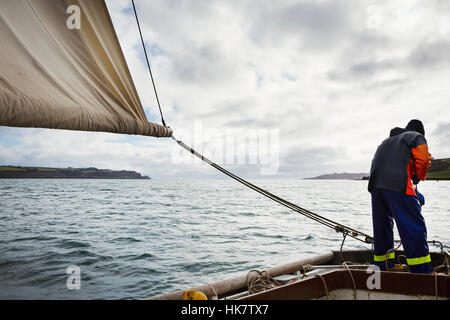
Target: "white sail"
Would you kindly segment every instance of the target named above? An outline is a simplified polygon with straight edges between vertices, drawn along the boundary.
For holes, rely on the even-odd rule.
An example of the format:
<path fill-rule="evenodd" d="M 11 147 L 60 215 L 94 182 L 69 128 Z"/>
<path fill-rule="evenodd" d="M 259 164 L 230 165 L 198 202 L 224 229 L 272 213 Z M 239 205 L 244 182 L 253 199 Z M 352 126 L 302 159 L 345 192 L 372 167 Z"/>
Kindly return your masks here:
<path fill-rule="evenodd" d="M 161 125 L 148 122 L 123 55 L 106 6 L 103 0 L 9 0 L 0 2 L 0 126 L 35 127 L 91 131 L 98 131 L 164 137 L 171 136 L 171 130 Z"/>

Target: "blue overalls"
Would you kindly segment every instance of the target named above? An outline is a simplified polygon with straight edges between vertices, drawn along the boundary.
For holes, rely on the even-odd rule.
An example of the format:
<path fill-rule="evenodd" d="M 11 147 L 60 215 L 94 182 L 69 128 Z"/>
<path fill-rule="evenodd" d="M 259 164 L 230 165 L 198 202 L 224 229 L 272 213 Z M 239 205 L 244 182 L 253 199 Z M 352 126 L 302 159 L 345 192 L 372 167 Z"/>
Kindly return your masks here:
<path fill-rule="evenodd" d="M 371 193 L 372 197 L 372 215 L 374 235 L 374 262 L 382 270 L 386 270 L 386 263 L 388 268 L 392 268 L 394 265 L 395 254 L 393 251 L 394 246 L 393 231 L 394 219 L 396 224 L 406 256 L 407 263 L 412 273 L 431 273 L 433 270 L 427 242 L 427 232 L 424 219 L 421 213 L 421 206 L 417 197 L 379 188 L 374 188 Z"/>

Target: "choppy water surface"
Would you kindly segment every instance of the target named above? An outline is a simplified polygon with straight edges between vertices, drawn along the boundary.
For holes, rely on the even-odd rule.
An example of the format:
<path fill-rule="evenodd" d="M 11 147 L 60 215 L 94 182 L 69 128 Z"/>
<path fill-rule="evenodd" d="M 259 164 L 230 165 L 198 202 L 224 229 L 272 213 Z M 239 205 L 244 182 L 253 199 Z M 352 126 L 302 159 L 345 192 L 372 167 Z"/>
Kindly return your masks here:
<path fill-rule="evenodd" d="M 0 181 L 0 299 L 138 299 L 212 282 L 243 274 L 252 269 L 262 269 L 340 248 L 341 235 L 271 201 L 231 180 L 181 180 L 177 181 L 133 180 L 5 180 Z M 371 234 L 370 194 L 366 191 L 367 181 L 259 180 L 258 185 L 305 208 L 364 232 Z M 419 185 L 427 200 L 423 213 L 427 223 L 429 240 L 436 239 L 450 245 L 450 181 L 426 182 Z M 81 289 L 68 291 L 66 269 L 73 264 L 81 269 Z M 349 238 L 344 249 L 367 248 L 365 244 Z"/>

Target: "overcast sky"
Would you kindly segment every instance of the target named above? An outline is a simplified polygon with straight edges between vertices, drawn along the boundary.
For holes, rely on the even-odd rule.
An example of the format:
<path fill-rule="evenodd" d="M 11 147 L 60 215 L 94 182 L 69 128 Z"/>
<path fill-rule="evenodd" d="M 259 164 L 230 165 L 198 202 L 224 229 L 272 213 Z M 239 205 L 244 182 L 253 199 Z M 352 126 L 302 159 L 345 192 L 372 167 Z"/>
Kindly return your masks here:
<path fill-rule="evenodd" d="M 379 144 L 394 126 L 404 127 L 411 118 L 421 119 L 424 123 L 430 151 L 435 158 L 450 157 L 450 0 L 372 1 L 229 1 L 135 0 L 166 121 L 173 129 L 176 137 L 193 144 L 207 156 L 245 177 L 282 178 L 302 178 L 330 172 L 368 172 L 373 154 Z M 112 134 L 0 127 L 0 164 L 68 167 L 91 167 L 135 170 L 158 179 L 190 177 L 196 178 L 221 177 L 212 167 L 198 163 L 188 163 L 189 158 L 180 161 L 181 150 L 172 140 Z M 130 0 L 107 0 L 107 4 L 126 59 L 149 120 L 161 123 L 145 62 Z M 246 139 L 256 133 L 259 139 L 270 136 L 266 146 L 271 153 L 264 159 L 261 149 L 246 147 Z M 226 153 L 256 159 L 254 162 L 225 161 Z M 261 175 L 261 169 L 271 165 L 275 170 L 269 175 Z M 235 141 L 235 149 L 223 141 Z M 224 146 L 224 154 L 218 152 L 218 146 Z"/>

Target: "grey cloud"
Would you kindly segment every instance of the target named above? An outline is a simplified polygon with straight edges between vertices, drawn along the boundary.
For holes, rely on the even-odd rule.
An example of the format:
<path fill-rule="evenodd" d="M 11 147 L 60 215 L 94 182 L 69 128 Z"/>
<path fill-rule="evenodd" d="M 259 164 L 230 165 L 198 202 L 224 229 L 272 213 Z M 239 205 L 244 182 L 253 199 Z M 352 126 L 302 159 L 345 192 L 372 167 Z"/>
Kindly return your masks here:
<path fill-rule="evenodd" d="M 450 123 L 440 123 L 438 126 L 432 133 L 434 136 L 439 138 L 439 139 L 444 141 L 450 144 Z"/>
<path fill-rule="evenodd" d="M 393 56 L 390 57 L 385 54 L 389 52 L 396 46 L 396 42 L 388 35 L 366 29 L 358 31 L 351 34 L 346 38 L 346 45 L 342 50 L 336 53 L 337 58 L 334 66 L 326 73 L 326 77 L 332 81 L 369 81 L 372 77 L 381 72 L 393 69 L 401 69 L 405 63 L 401 57 Z"/>
<path fill-rule="evenodd" d="M 383 60 L 381 61 L 367 61 L 360 63 L 355 64 L 350 66 L 349 71 L 351 74 L 359 76 L 372 75 L 380 71 L 396 68 L 395 67 L 399 65 L 394 61 L 389 61 Z"/>
<path fill-rule="evenodd" d="M 236 78 L 237 58 L 228 52 L 225 39 L 213 36 L 217 29 L 222 26 L 224 17 L 217 8 L 218 1 L 178 1 L 174 0 L 154 1 L 135 1 L 141 15 L 140 19 L 147 45 L 150 50 L 152 61 L 155 73 L 159 75 L 160 81 L 180 82 L 184 85 L 193 84 L 204 87 L 220 85 Z M 129 19 L 134 19 L 133 13 L 129 12 Z M 140 51 L 140 43 L 136 49 Z"/>
<path fill-rule="evenodd" d="M 305 178 L 329 172 L 336 172 L 342 169 L 342 163 L 340 162 L 348 156 L 347 152 L 345 148 L 323 147 L 302 148 L 300 147 L 290 151 L 284 155 L 281 154 L 279 172 L 279 176 L 293 178 Z"/>
<path fill-rule="evenodd" d="M 252 119 L 252 113 L 248 110 L 258 104 L 258 98 L 254 95 L 250 95 L 248 96 L 233 98 L 228 98 L 219 100 L 213 105 L 209 107 L 207 111 L 195 115 L 196 118 L 200 118 L 206 121 L 216 119 L 229 119 L 230 125 L 243 119 Z"/>
<path fill-rule="evenodd" d="M 333 81 L 351 81 L 370 80 L 373 76 L 386 71 L 396 70 L 403 74 L 403 77 L 382 84 L 385 85 L 396 85 L 400 83 L 405 82 L 408 77 L 408 73 L 419 71 L 424 71 L 430 69 L 435 69 L 450 66 L 450 41 L 442 40 L 426 40 L 421 42 L 412 49 L 408 55 L 401 57 L 394 57 L 379 59 L 373 56 L 366 58 L 366 60 L 356 62 L 350 57 L 343 63 L 344 59 L 341 59 L 341 66 L 331 70 L 327 73 L 327 77 Z"/>
<path fill-rule="evenodd" d="M 303 42 L 303 48 L 320 49 L 329 48 L 338 43 L 338 39 L 342 37 L 349 25 L 349 12 L 352 12 L 348 6 L 348 2 L 338 1 L 329 1 L 320 3 L 311 1 L 283 5 L 279 2 L 273 2 L 271 7 L 264 11 L 260 11 L 258 16 L 255 20 L 250 32 L 252 38 L 258 45 L 273 44 L 279 44 L 284 41 Z"/>
<path fill-rule="evenodd" d="M 354 64 L 345 69 L 339 69 L 328 72 L 327 76 L 331 81 L 357 82 L 365 92 L 371 92 L 377 90 L 388 90 L 382 101 L 386 102 L 394 97 L 399 93 L 403 91 L 411 82 L 411 77 L 408 73 L 405 67 L 406 62 L 401 60 L 384 60 L 380 61 L 367 61 Z M 399 75 L 395 78 L 384 80 L 377 80 L 377 75 L 391 70 L 395 70 L 399 71 Z"/>
<path fill-rule="evenodd" d="M 431 131 L 427 138 L 428 142 L 430 145 L 431 154 L 436 158 L 448 158 L 450 154 L 450 122 L 442 122 L 438 124 L 437 128 Z"/>
<path fill-rule="evenodd" d="M 227 127 L 236 128 L 249 128 L 253 129 L 266 128 L 277 128 L 281 126 L 282 125 L 282 121 L 281 119 L 273 118 L 252 119 L 244 118 L 246 119 L 241 119 L 233 121 L 226 122 L 224 125 Z"/>
<path fill-rule="evenodd" d="M 431 1 L 427 1 L 437 12 L 441 13 L 450 11 L 450 2 L 447 0 L 429 0 Z"/>
<path fill-rule="evenodd" d="M 231 80 L 237 76 L 236 72 L 238 68 L 238 64 L 232 55 L 228 55 L 221 42 L 214 41 L 199 45 L 194 43 L 185 43 L 185 48 L 189 48 L 189 50 L 183 50 L 173 51 L 168 55 L 171 61 L 170 77 L 179 81 L 194 83 L 205 86 L 219 85 Z"/>
<path fill-rule="evenodd" d="M 370 86 L 367 87 L 367 89 L 375 89 L 392 88 L 396 88 L 398 89 L 410 83 L 411 79 L 407 78 L 399 78 L 395 79 L 382 81 L 377 81 L 373 82 Z"/>
<path fill-rule="evenodd" d="M 413 50 L 408 57 L 409 61 L 413 67 L 420 69 L 424 69 L 444 67 L 450 67 L 450 41 L 446 40 L 427 40 L 418 44 Z"/>
<path fill-rule="evenodd" d="M 283 165 L 292 166 L 292 165 L 301 167 L 307 165 L 317 165 L 334 161 L 337 157 L 342 158 L 342 150 L 337 148 L 329 147 L 325 147 L 303 148 L 299 147 L 299 148 L 289 152 L 283 157 L 281 162 Z"/>
<path fill-rule="evenodd" d="M 360 80 L 365 78 L 369 78 L 381 72 L 391 69 L 397 68 L 401 66 L 401 61 L 391 60 L 382 60 L 378 61 L 370 60 L 365 61 L 351 64 L 350 65 L 333 70 L 330 70 L 327 74 L 328 78 L 333 81 L 340 80 Z"/>
<path fill-rule="evenodd" d="M 388 35 L 373 31 L 369 29 L 355 32 L 346 38 L 346 45 L 344 49 L 337 53 L 336 67 L 330 70 L 327 75 L 330 80 L 353 80 L 355 77 L 359 79 L 371 77 L 379 72 L 391 69 L 400 68 L 405 62 L 403 57 L 393 56 L 386 55 L 397 46 L 396 41 Z"/>

